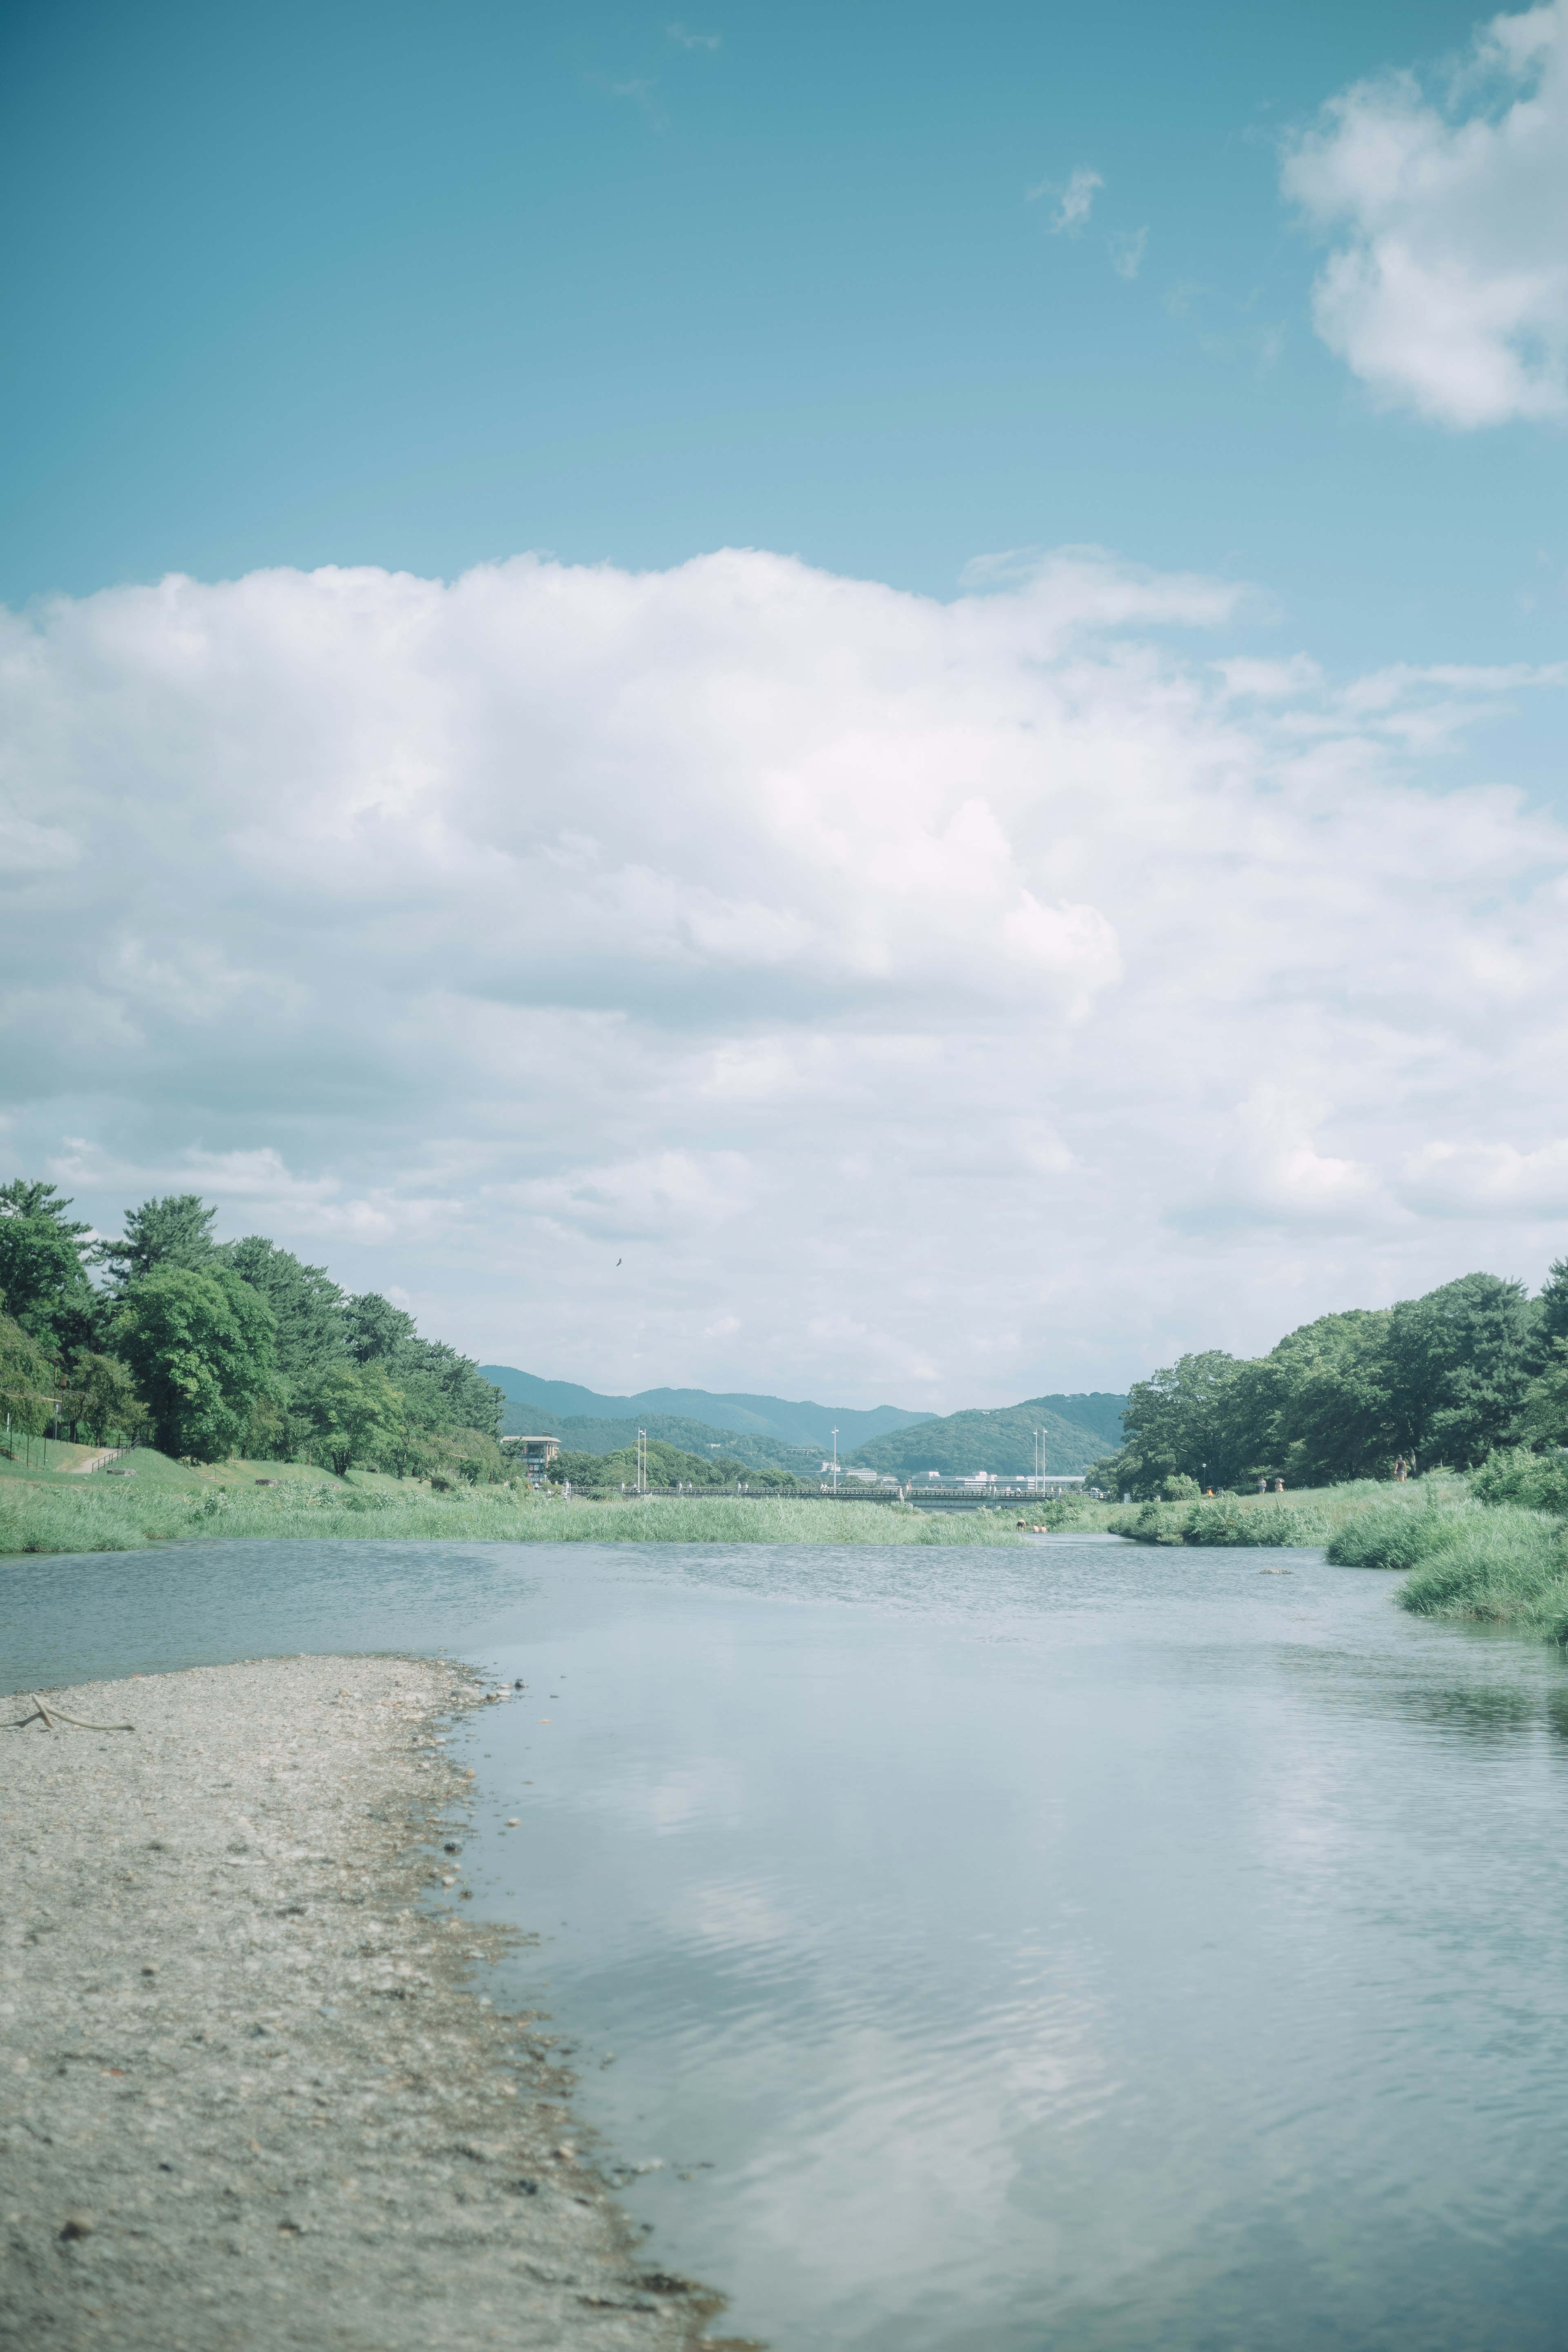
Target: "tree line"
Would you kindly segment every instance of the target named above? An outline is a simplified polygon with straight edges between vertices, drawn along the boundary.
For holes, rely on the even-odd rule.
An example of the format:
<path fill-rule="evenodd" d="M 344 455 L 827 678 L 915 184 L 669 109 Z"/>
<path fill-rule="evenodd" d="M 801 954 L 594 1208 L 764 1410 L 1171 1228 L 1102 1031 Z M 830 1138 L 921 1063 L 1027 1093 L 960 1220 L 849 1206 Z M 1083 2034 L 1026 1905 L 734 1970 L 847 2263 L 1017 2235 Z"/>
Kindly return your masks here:
<path fill-rule="evenodd" d="M 1562 1259 L 1534 1298 L 1517 1282 L 1478 1272 L 1384 1309 L 1357 1309 L 1324 1316 L 1294 1330 L 1261 1359 L 1244 1360 L 1217 1349 L 1190 1354 L 1131 1387 L 1124 1414 L 1122 1446 L 1095 1465 L 1089 1479 L 1110 1493 L 1142 1500 L 1212 1489 L 1233 1491 L 1280 1477 L 1291 1488 L 1437 1467 L 1471 1468 L 1500 1448 L 1521 1445 L 1539 1452 L 1568 1443 L 1568 1259 Z"/>
<path fill-rule="evenodd" d="M 97 1443 L 146 1441 L 170 1455 L 191 1460 L 313 1458 L 342 1475 L 354 1464 L 411 1475 L 500 1475 L 501 1392 L 451 1347 L 420 1337 L 414 1318 L 377 1293 L 346 1294 L 328 1275 L 259 1234 L 221 1244 L 211 1235 L 216 1212 L 194 1193 L 151 1199 L 127 1213 L 119 1238 L 95 1238 L 54 1185 L 17 1179 L 0 1187 L 0 1409 L 12 1433 L 41 1434 L 50 1428 Z"/>
<path fill-rule="evenodd" d="M 758 1465 L 727 1454 L 699 1456 L 666 1442 L 648 1438 L 644 1459 L 650 1486 L 656 1488 L 689 1487 L 697 1491 L 731 1491 L 740 1484 L 753 1492 L 793 1494 L 802 1491 L 804 1483 L 789 1472 L 772 1465 Z M 637 1474 L 636 1444 L 602 1455 L 563 1447 L 550 1463 L 546 1475 L 549 1483 L 581 1489 L 603 1489 L 636 1484 Z"/>

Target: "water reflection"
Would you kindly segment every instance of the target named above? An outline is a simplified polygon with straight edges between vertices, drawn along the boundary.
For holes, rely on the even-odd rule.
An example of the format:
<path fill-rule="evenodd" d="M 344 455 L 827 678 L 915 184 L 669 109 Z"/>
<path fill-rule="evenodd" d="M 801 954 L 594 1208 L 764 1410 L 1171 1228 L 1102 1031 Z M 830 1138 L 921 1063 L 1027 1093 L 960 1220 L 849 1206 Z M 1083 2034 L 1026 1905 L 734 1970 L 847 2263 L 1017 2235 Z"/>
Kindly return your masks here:
<path fill-rule="evenodd" d="M 509 1965 L 513 1996 L 549 2006 L 580 2051 L 583 2103 L 634 2175 L 626 2193 L 665 2261 L 729 2286 L 736 2326 L 836 2352 L 1115 2352 L 1561 2345 L 1568 2237 L 1558 2185 L 1568 2159 L 1561 1837 L 1568 1678 L 1555 1655 L 1405 1619 L 1387 1580 L 1271 1554 L 1166 1555 L 1057 1538 L 1011 1554 L 449 1551 L 386 1546 L 233 1547 L 112 1561 L 17 1563 L 0 1582 L 13 1685 L 103 1669 L 311 1646 L 459 1646 L 531 1688 L 471 1730 L 484 1822 L 469 1852 L 481 1901 L 543 1939 Z"/>

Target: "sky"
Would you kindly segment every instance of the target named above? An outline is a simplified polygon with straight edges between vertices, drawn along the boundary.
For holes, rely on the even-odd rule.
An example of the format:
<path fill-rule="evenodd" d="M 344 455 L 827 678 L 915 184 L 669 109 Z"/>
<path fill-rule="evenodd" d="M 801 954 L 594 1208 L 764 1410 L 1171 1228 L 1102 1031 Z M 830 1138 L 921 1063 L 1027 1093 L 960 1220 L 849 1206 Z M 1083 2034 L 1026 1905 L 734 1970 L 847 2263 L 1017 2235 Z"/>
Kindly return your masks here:
<path fill-rule="evenodd" d="M 1200 1346 L 1257 1350 L 1314 1314 L 1405 1297 L 1480 1265 L 1536 1286 L 1568 1246 L 1568 1120 L 1562 1109 L 1568 662 L 1568 6 L 1478 16 L 1456 6 L 721 8 L 682 18 L 582 6 L 11 7 L 0 24 L 0 1151 L 66 1186 L 103 1227 L 151 1191 L 201 1189 L 227 1234 L 263 1230 L 482 1358 L 619 1392 L 665 1381 L 941 1410 L 1126 1381 Z"/>

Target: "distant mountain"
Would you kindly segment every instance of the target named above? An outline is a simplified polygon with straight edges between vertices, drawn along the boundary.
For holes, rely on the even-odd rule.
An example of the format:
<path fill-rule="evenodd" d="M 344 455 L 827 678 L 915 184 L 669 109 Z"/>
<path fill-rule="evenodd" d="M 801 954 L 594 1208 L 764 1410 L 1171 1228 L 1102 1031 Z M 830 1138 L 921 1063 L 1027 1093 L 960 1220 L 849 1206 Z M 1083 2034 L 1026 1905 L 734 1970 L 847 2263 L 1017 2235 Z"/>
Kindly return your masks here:
<path fill-rule="evenodd" d="M 563 1447 L 605 1456 L 634 1444 L 639 1427 L 652 1439 L 708 1458 L 719 1453 L 752 1466 L 784 1469 L 797 1476 L 816 1477 L 823 1456 L 819 1448 L 793 1446 L 783 1441 L 735 1431 L 675 1415 L 647 1413 L 635 1420 L 617 1421 L 581 1415 L 557 1416 L 549 1433 L 559 1435 Z"/>
<path fill-rule="evenodd" d="M 990 1411 L 973 1410 L 929 1420 L 863 1444 L 851 1455 L 853 1464 L 908 1479 L 935 1470 L 951 1476 L 972 1475 L 983 1469 L 1002 1476 L 1032 1474 L 1036 1464 L 1035 1430 L 1045 1431 L 1042 1467 L 1047 1472 L 1080 1473 L 1120 1444 L 1125 1398 L 1102 1391 L 1079 1395 L 1051 1395 Z"/>
<path fill-rule="evenodd" d="M 791 1402 L 772 1396 L 710 1392 L 695 1389 L 656 1389 L 627 1396 L 604 1395 L 571 1382 L 545 1381 L 511 1368 L 491 1365 L 479 1368 L 483 1377 L 500 1388 L 508 1401 L 502 1425 L 508 1433 L 555 1433 L 552 1423 L 567 1416 L 621 1422 L 631 1419 L 647 1428 L 648 1414 L 681 1417 L 721 1431 L 775 1439 L 789 1446 L 827 1447 L 837 1425 L 840 1455 L 859 1444 L 925 1421 L 931 1416 L 890 1406 L 865 1410 L 824 1407 L 810 1402 Z"/>

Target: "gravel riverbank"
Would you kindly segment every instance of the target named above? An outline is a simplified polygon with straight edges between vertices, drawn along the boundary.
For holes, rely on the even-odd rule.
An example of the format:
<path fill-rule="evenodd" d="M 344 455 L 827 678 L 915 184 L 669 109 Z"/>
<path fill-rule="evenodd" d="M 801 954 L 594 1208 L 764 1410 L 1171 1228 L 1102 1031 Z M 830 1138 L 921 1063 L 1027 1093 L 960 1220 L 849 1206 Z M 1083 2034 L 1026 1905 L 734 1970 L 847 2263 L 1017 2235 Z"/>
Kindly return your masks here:
<path fill-rule="evenodd" d="M 692 2352 L 717 2305 L 700 2290 L 653 2270 L 584 2152 L 540 2020 L 503 2018 L 483 2000 L 483 1970 L 503 1933 L 474 1920 L 461 1896 L 462 1816 L 471 1781 L 437 1744 L 447 1718 L 486 1699 L 465 1671 L 427 1660 L 302 1658 L 205 1668 L 43 1695 L 47 1709 L 131 1732 L 39 1723 L 0 1731 L 0 2241 L 6 2252 L 0 2342 L 121 2352 L 416 2352 L 431 2346 L 550 2347 L 550 2352 Z M 17 1723 L 29 1701 L 0 1703 L 0 1717 Z"/>

